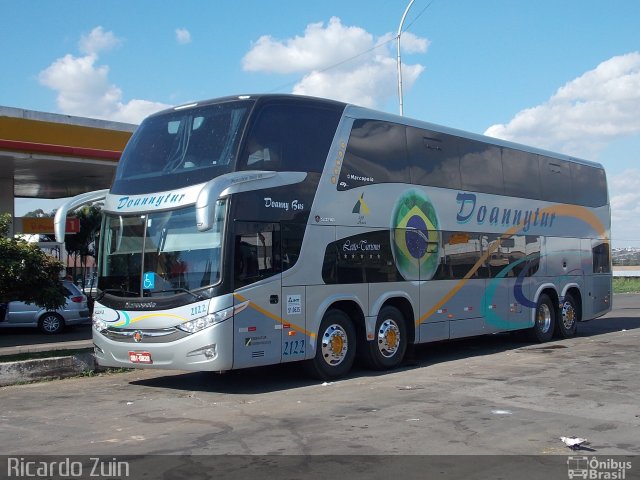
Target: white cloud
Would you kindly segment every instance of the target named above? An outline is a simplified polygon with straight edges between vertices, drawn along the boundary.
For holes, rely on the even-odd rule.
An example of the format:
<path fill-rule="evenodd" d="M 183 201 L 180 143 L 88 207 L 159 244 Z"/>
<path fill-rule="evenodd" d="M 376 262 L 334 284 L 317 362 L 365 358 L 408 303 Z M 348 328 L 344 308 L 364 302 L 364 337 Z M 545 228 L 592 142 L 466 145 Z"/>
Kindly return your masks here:
<path fill-rule="evenodd" d="M 633 52 L 613 57 L 599 64 L 596 68 L 565 84 L 544 104 L 518 112 L 507 124 L 493 125 L 485 131 L 487 135 L 591 159 L 597 159 L 600 151 L 611 142 L 616 139 L 640 134 L 640 52 Z M 632 169 L 617 175 L 609 175 L 610 200 L 612 213 L 612 238 L 615 246 L 623 246 L 635 238 L 636 246 L 640 243 L 640 235 L 637 219 L 640 215 L 640 170 Z"/>
<path fill-rule="evenodd" d="M 82 53 L 89 54 L 96 54 L 102 51 L 106 51 L 120 45 L 123 42 L 112 33 L 114 32 L 105 32 L 102 26 L 98 26 L 93 29 L 88 36 L 82 35 L 79 44 L 79 48 Z"/>
<path fill-rule="evenodd" d="M 493 125 L 486 130 L 485 134 L 492 136 L 584 157 L 594 158 L 607 143 L 616 138 L 640 133 L 640 52 L 632 52 L 604 61 L 592 70 L 562 86 L 548 101 L 538 106 L 520 111 L 506 124 Z"/>
<path fill-rule="evenodd" d="M 57 105 L 61 112 L 66 114 L 133 123 L 140 123 L 144 117 L 169 105 L 160 103 L 134 99 L 126 103 L 122 101 L 123 94 L 120 88 L 108 81 L 109 67 L 105 65 L 98 65 L 98 53 L 119 44 L 120 40 L 111 32 L 104 32 L 102 27 L 96 27 L 87 38 L 83 36 L 80 42 L 80 47 L 87 55 L 78 57 L 68 54 L 56 60 L 39 74 L 39 82 L 57 92 Z"/>
<path fill-rule="evenodd" d="M 191 43 L 191 35 L 189 31 L 189 30 L 183 28 L 179 28 L 175 30 L 176 37 L 176 41 L 180 44 L 182 45 L 186 44 Z"/>
<path fill-rule="evenodd" d="M 387 99 L 395 95 L 397 84 L 396 76 L 395 43 L 391 42 L 396 36 L 388 33 L 377 39 L 370 33 L 360 27 L 343 25 L 338 17 L 332 17 L 326 25 L 321 22 L 307 25 L 303 35 L 281 41 L 269 36 L 261 36 L 242 59 L 244 71 L 285 74 L 302 73 L 304 77 L 293 88 L 293 93 L 326 97 L 372 107 L 380 106 Z M 401 43 L 404 53 L 425 53 L 429 44 L 428 40 L 407 32 L 402 35 Z M 403 84 L 408 91 L 425 68 L 421 65 L 408 65 L 403 65 Z"/>
<path fill-rule="evenodd" d="M 608 180 L 610 191 L 610 201 L 612 213 L 612 238 L 615 246 L 633 246 L 640 247 L 640 236 L 638 230 L 638 224 L 637 220 L 640 216 L 640 169 L 629 169 L 618 175 L 609 176 Z"/>

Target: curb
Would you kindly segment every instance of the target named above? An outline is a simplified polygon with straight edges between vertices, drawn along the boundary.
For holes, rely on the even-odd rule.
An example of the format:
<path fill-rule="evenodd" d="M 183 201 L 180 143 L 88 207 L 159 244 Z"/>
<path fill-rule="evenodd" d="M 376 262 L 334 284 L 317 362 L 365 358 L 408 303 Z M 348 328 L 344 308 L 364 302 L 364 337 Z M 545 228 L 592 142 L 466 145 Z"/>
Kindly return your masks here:
<path fill-rule="evenodd" d="M 93 353 L 80 353 L 72 356 L 50 357 L 50 358 L 0 363 L 0 387 L 26 382 L 46 379 L 61 378 L 80 375 L 89 371 L 95 371 L 98 367 Z"/>

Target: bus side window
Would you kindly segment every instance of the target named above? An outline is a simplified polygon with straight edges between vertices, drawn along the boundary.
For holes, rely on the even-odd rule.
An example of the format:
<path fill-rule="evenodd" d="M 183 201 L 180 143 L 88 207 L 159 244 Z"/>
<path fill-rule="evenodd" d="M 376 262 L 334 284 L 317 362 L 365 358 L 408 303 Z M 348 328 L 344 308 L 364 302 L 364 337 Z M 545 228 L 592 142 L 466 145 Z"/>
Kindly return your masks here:
<path fill-rule="evenodd" d="M 570 164 L 574 201 L 575 204 L 593 207 L 599 207 L 607 204 L 607 187 L 605 173 L 603 169 L 575 163 Z"/>
<path fill-rule="evenodd" d="M 407 127 L 407 140 L 412 183 L 420 185 L 459 189 L 461 188 L 460 169 L 460 160 L 458 154 L 456 137 L 449 135 L 411 127 Z"/>
<path fill-rule="evenodd" d="M 337 107 L 320 107 L 288 102 L 265 104 L 255 116 L 255 120 L 245 141 L 238 166 L 238 170 L 249 170 L 300 171 L 321 173 L 325 163 L 341 114 Z"/>
<path fill-rule="evenodd" d="M 352 128 L 338 182 L 338 190 L 345 190 L 371 184 L 386 183 L 410 183 L 410 178 L 405 126 L 388 122 L 373 120 L 355 120 Z"/>
<path fill-rule="evenodd" d="M 474 191 L 493 194 L 504 195 L 501 148 L 496 146 L 489 145 L 465 139 L 459 139 L 460 166 L 462 183 L 462 188 L 466 190 Z"/>
<path fill-rule="evenodd" d="M 503 148 L 502 155 L 502 162 L 504 179 L 505 195 L 518 196 L 534 199 L 542 199 L 541 188 L 540 173 L 538 155 L 513 149 Z"/>
<path fill-rule="evenodd" d="M 609 244 L 605 242 L 597 245 L 592 248 L 593 266 L 593 273 L 610 273 L 611 269 L 610 267 L 611 263 L 610 256 Z"/>
<path fill-rule="evenodd" d="M 573 203 L 573 199 L 571 177 L 569 163 L 562 160 L 547 157 L 540 155 L 539 157 L 543 200 L 551 202 L 566 203 Z"/>
<path fill-rule="evenodd" d="M 239 288 L 269 277 L 281 272 L 280 237 L 279 225 L 270 223 L 248 222 L 235 222 L 236 235 L 234 241 L 234 289 Z"/>

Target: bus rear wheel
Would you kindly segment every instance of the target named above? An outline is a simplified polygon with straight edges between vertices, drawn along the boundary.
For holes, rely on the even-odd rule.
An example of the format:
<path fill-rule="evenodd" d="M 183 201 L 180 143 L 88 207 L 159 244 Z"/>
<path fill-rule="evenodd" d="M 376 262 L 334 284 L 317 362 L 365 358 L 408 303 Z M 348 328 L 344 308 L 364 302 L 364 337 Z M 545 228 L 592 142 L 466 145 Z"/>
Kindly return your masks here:
<path fill-rule="evenodd" d="M 550 297 L 546 294 L 541 294 L 538 300 L 536 310 L 535 321 L 534 326 L 529 329 L 528 333 L 531 340 L 535 342 L 542 343 L 546 342 L 552 339 L 554 332 L 556 320 L 556 308 Z"/>
<path fill-rule="evenodd" d="M 569 338 L 575 336 L 577 329 L 577 323 L 579 320 L 579 310 L 575 300 L 571 294 L 567 293 L 561 306 L 559 314 L 559 318 L 556 324 L 556 335 L 560 338 Z"/>
<path fill-rule="evenodd" d="M 366 342 L 366 345 L 363 354 L 366 364 L 371 368 L 377 370 L 393 369 L 401 363 L 405 354 L 407 347 L 407 339 L 406 326 L 403 315 L 397 308 L 390 306 L 385 306 L 380 311 L 377 318 L 375 328 L 375 337 L 373 341 Z"/>
<path fill-rule="evenodd" d="M 316 352 L 314 358 L 307 362 L 307 369 L 311 376 L 324 380 L 336 379 L 347 374 L 353 365 L 356 351 L 356 336 L 355 329 L 348 315 L 341 310 L 333 309 L 326 313 L 321 323 L 316 344 Z"/>

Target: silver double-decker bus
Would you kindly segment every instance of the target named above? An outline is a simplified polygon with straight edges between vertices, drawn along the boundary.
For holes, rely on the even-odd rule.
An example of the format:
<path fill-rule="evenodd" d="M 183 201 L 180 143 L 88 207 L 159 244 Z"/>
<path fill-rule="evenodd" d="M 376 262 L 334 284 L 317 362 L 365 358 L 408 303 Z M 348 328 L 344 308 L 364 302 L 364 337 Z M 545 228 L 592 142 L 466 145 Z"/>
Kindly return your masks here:
<path fill-rule="evenodd" d="M 346 375 L 357 356 L 376 370 L 398 367 L 410 345 L 522 329 L 534 342 L 575 336 L 578 322 L 599 316 L 611 310 L 610 211 L 605 173 L 600 164 L 329 100 L 289 95 L 246 95 L 199 102 L 168 109 L 144 119 L 123 152 L 110 189 L 76 196 L 59 209 L 55 218 L 57 240 L 63 240 L 66 213 L 81 205 L 103 200 L 103 221 L 99 237 L 98 287 L 92 320 L 96 359 L 102 366 L 218 371 L 303 360 L 313 375 L 326 380 Z"/>

